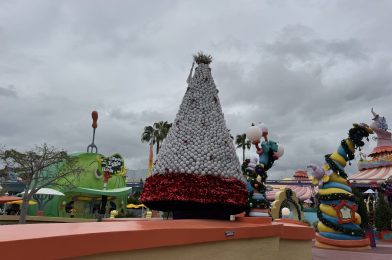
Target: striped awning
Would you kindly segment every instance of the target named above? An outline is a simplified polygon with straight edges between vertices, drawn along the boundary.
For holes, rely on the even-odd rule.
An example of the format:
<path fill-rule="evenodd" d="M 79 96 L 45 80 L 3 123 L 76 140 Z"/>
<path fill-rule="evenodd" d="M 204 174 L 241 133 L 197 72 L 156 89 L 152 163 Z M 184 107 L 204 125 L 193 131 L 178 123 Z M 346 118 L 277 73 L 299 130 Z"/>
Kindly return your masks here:
<path fill-rule="evenodd" d="M 392 176 L 392 166 L 388 166 L 386 167 L 381 167 L 363 170 L 348 177 L 349 180 L 355 183 L 376 184 L 380 184 L 384 182 L 388 179 L 388 177 Z"/>
<path fill-rule="evenodd" d="M 371 153 L 370 152 L 369 156 L 376 156 L 381 153 L 390 152 L 392 152 L 392 146 L 377 146 L 379 147 L 375 147 Z"/>
<path fill-rule="evenodd" d="M 296 193 L 297 199 L 298 197 L 300 201 L 305 201 L 303 200 L 309 199 L 317 192 L 317 188 L 310 186 L 290 185 L 274 185 L 272 190 L 267 190 L 266 194 L 269 201 L 274 201 L 275 199 L 276 193 L 280 192 L 280 188 L 289 188 Z"/>

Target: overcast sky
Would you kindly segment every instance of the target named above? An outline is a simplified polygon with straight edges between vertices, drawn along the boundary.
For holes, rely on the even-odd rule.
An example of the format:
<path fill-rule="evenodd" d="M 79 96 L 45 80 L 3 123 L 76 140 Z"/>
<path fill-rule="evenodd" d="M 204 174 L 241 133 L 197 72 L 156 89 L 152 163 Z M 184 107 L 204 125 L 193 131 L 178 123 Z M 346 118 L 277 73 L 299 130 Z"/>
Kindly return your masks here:
<path fill-rule="evenodd" d="M 173 122 L 187 86 L 186 81 L 192 61 L 192 55 L 201 50 L 213 56 L 212 73 L 219 92 L 227 126 L 233 135 L 243 133 L 252 122 L 263 122 L 269 126 L 270 137 L 285 146 L 285 154 L 269 172 L 269 179 L 291 176 L 296 169 L 303 168 L 309 163 L 321 163 L 325 154 L 333 152 L 347 133 L 353 122 L 371 123 L 370 107 L 391 121 L 392 81 L 392 34 L 390 33 L 392 2 L 359 0 L 345 1 L 202 1 L 94 1 L 28 1 L 0 0 L 0 145 L 21 150 L 25 150 L 45 142 L 71 152 L 83 152 L 92 139 L 91 111 L 98 110 L 99 117 L 95 143 L 101 153 L 108 155 L 118 152 L 124 156 L 129 169 L 147 169 L 148 145 L 140 142 L 143 127 L 161 120 Z M 372 139 L 364 151 L 368 151 L 376 144 Z M 352 167 L 347 170 L 353 174 L 357 170 Z"/>

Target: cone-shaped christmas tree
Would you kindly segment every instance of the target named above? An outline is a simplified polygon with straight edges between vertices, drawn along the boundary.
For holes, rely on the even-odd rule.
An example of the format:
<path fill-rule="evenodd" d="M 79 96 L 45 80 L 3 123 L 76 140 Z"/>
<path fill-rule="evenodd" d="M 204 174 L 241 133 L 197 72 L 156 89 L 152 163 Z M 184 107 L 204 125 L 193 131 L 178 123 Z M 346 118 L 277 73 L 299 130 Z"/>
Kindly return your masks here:
<path fill-rule="evenodd" d="M 146 180 L 141 199 L 144 204 L 152 209 L 163 211 L 173 211 L 174 217 L 195 218 L 227 218 L 232 214 L 243 212 L 246 206 L 247 198 L 246 187 L 242 175 L 239 161 L 229 131 L 226 126 L 218 96 L 218 91 L 214 83 L 209 65 L 212 57 L 199 53 L 195 58 L 197 65 L 194 76 L 188 78 L 188 87 L 173 124 L 158 155 L 152 171 L 152 176 Z"/>

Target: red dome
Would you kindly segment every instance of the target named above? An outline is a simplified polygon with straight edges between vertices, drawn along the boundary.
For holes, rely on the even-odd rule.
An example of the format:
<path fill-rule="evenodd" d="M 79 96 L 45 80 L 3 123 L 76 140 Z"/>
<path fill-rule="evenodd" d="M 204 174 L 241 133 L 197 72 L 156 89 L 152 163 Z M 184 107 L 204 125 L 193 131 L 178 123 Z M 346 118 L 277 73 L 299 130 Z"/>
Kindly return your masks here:
<path fill-rule="evenodd" d="M 376 156 L 378 154 L 386 152 L 392 152 L 392 146 L 378 146 L 373 149 L 373 151 L 368 155 L 371 156 Z"/>
<path fill-rule="evenodd" d="M 298 170 L 294 173 L 293 177 L 296 179 L 308 179 L 308 175 L 306 171 L 304 170 Z"/>

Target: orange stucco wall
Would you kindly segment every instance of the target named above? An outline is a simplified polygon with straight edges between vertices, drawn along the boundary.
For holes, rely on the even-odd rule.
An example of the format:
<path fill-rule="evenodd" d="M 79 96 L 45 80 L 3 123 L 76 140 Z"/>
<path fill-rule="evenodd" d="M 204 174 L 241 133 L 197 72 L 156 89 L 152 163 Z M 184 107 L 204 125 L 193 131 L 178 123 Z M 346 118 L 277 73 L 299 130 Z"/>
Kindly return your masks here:
<path fill-rule="evenodd" d="M 164 253 L 177 255 L 182 253 L 191 256 L 193 251 L 195 255 L 214 256 L 212 252 L 231 249 L 244 256 L 243 248 L 249 248 L 245 252 L 251 253 L 255 250 L 261 254 L 270 254 L 272 260 L 278 253 L 280 239 L 296 241 L 311 241 L 315 234 L 311 228 L 293 224 L 275 223 L 259 224 L 236 221 L 235 222 L 211 220 L 167 220 L 131 221 L 76 223 L 33 224 L 21 225 L 7 225 L 1 227 L 0 244 L 0 251 L 3 259 L 47 259 L 72 258 L 86 256 L 97 256 L 111 254 L 119 256 L 130 254 L 137 254 L 141 256 L 155 252 L 159 255 Z"/>

